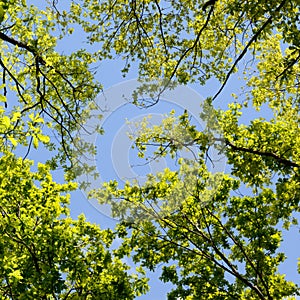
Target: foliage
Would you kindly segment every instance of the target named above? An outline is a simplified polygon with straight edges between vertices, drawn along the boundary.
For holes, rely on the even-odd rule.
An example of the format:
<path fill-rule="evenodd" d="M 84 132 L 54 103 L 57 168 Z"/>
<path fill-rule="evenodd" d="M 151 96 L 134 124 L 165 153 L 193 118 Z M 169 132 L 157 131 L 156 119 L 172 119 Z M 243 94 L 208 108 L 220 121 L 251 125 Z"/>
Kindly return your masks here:
<path fill-rule="evenodd" d="M 38 6 L 19 0 L 2 0 L 0 4 L 0 64 L 1 68 L 0 151 L 4 153 L 0 161 L 1 214 L 1 296 L 5 299 L 131 299 L 147 290 L 145 277 L 127 273 L 128 267 L 120 260 L 125 256 L 131 256 L 136 264 L 154 270 L 162 263 L 161 281 L 174 283 L 174 288 L 168 295 L 169 299 L 282 299 L 300 294 L 297 283 L 287 281 L 277 270 L 286 257 L 279 249 L 283 230 L 298 222 L 294 217 L 299 210 L 299 178 L 300 156 L 299 121 L 299 61 L 300 57 L 299 14 L 299 0 L 282 1 L 222 0 L 196 1 L 184 0 L 148 1 L 144 0 L 116 1 L 79 0 L 75 2 L 43 1 Z M 115 235 L 111 230 L 104 231 L 80 218 L 73 221 L 69 216 L 67 191 L 74 188 L 73 184 L 60 185 L 53 182 L 48 168 L 64 167 L 68 181 L 85 170 L 92 171 L 87 165 L 79 167 L 76 156 L 83 149 L 94 153 L 95 149 L 76 138 L 76 132 L 93 110 L 93 99 L 102 88 L 94 79 L 93 65 L 98 61 L 120 57 L 125 61 L 123 71 L 125 77 L 133 63 L 138 63 L 139 78 L 147 83 L 164 82 L 162 86 L 157 85 L 157 96 L 153 100 L 154 105 L 165 87 L 172 84 L 198 83 L 205 86 L 210 78 L 219 83 L 219 87 L 205 102 L 202 116 L 208 127 L 200 132 L 190 121 L 188 112 L 176 119 L 173 112 L 160 126 L 152 128 L 144 120 L 134 141 L 141 158 L 149 145 L 158 147 L 153 157 L 169 155 L 176 160 L 180 149 L 197 149 L 192 160 L 178 159 L 178 170 L 166 170 L 156 176 L 149 174 L 145 185 L 127 183 L 121 188 L 116 181 L 107 183 L 93 194 L 101 202 L 111 202 L 114 215 L 121 218 Z M 21 146 L 39 148 L 41 143 L 51 152 L 47 165 L 39 165 L 37 173 L 30 172 L 29 161 L 16 158 L 12 153 Z M 208 172 L 213 148 L 226 156 L 229 169 L 228 174 Z M 85 37 L 86 49 L 73 49 L 69 55 L 60 53 L 59 47 L 79 31 Z M 223 93 L 234 76 L 240 83 L 239 93 L 230 99 Z M 266 118 L 255 116 L 250 121 L 242 118 L 251 108 L 268 111 Z M 111 244 L 116 235 L 124 240 L 121 248 L 111 251 Z M 221 97 L 222 102 L 232 102 L 226 110 L 218 109 L 213 102 Z"/>
<path fill-rule="evenodd" d="M 146 120 L 140 125 L 140 131 L 134 139 L 141 158 L 149 146 L 157 146 L 153 154 L 154 158 L 169 154 L 176 160 L 180 149 L 194 146 L 198 149 L 192 161 L 178 160 L 178 170 L 166 170 L 156 176 L 149 174 L 145 184 L 126 183 L 124 187 L 119 187 L 116 181 L 109 182 L 91 195 L 101 202 L 111 203 L 114 215 L 122 219 L 118 229 L 125 242 L 119 251 L 124 255 L 133 255 L 134 261 L 152 270 L 163 263 L 162 280 L 172 282 L 175 286 L 168 299 L 281 299 L 299 294 L 298 284 L 286 280 L 284 275 L 278 273 L 278 267 L 285 259 L 285 255 L 279 251 L 283 228 L 288 229 L 292 223 L 296 223 L 294 216 L 299 210 L 299 178 L 300 156 L 299 123 L 299 1 L 175 1 L 136 1 L 84 1 L 77 5 L 77 12 L 86 18 L 75 17 L 86 32 L 91 43 L 100 43 L 102 55 L 107 59 L 119 54 L 125 61 L 124 72 L 125 76 L 133 61 L 138 63 L 140 79 L 150 82 L 159 79 L 168 83 L 172 81 L 185 84 L 195 82 L 205 85 L 211 77 L 220 83 L 220 87 L 206 101 L 202 116 L 207 123 L 207 129 L 200 132 L 191 124 L 187 113 L 177 119 L 171 114 L 160 126 L 150 127 Z M 220 98 L 231 77 L 238 72 L 240 77 L 240 94 L 234 96 L 227 110 L 221 110 L 213 106 L 214 101 Z M 228 174 L 210 174 L 207 163 L 211 157 L 211 148 L 215 148 L 226 156 L 230 170 Z M 255 116 L 244 124 L 243 113 L 247 115 L 250 108 L 267 110 L 263 117 Z M 158 96 L 153 103 L 157 102 L 162 90 L 158 90 Z"/>
<path fill-rule="evenodd" d="M 281 70 L 277 70 L 278 77 L 283 76 L 299 62 L 299 31 L 297 25 L 299 21 L 299 4 L 298 0 L 290 1 L 239 1 L 234 0 L 192 1 L 188 0 L 180 1 L 175 0 L 157 1 L 134 0 L 130 1 L 108 1 L 102 2 L 91 0 L 73 5 L 72 13 L 77 11 L 73 19 L 80 24 L 87 33 L 89 43 L 101 43 L 100 59 L 113 57 L 114 53 L 121 55 L 126 62 L 122 72 L 127 73 L 133 62 L 138 61 L 139 77 L 148 80 L 162 78 L 168 81 L 174 79 L 179 83 L 198 82 L 202 84 L 206 83 L 209 78 L 215 77 L 223 84 L 213 97 L 216 98 L 225 86 L 232 74 L 238 70 L 238 64 L 243 61 L 248 64 L 250 60 L 249 56 L 259 54 L 266 41 L 273 42 L 274 33 L 281 34 L 282 42 L 289 46 L 289 52 L 278 61 L 281 66 Z"/>
<path fill-rule="evenodd" d="M 300 182 L 299 177 L 299 141 L 298 134 L 299 114 L 285 116 L 277 113 L 270 121 L 256 119 L 247 126 L 238 124 L 240 105 L 231 105 L 228 111 L 215 111 L 222 137 L 216 137 L 221 143 L 215 146 L 224 150 L 229 163 L 232 167 L 230 175 L 220 173 L 210 174 L 205 164 L 212 141 L 189 124 L 188 116 L 182 116 L 178 125 L 171 115 L 158 129 L 143 126 L 135 143 L 141 152 L 145 151 L 148 144 L 159 144 L 155 155 L 164 155 L 169 151 L 175 158 L 178 150 L 191 145 L 191 141 L 199 147 L 198 159 L 190 161 L 179 160 L 179 170 L 175 171 L 166 170 L 156 176 L 148 175 L 148 179 L 144 185 L 126 183 L 124 188 L 118 188 L 117 182 L 107 183 L 93 195 L 101 202 L 110 202 L 114 211 L 114 215 L 122 218 L 119 228 L 119 235 L 124 238 L 122 253 L 130 255 L 132 249 L 134 261 L 152 270 L 159 264 L 164 263 L 161 280 L 172 282 L 176 287 L 169 295 L 169 299 L 268 299 L 282 299 L 299 292 L 296 283 L 286 281 L 283 274 L 278 273 L 278 266 L 287 258 L 279 249 L 282 238 L 282 230 L 289 228 L 293 221 L 297 225 L 297 220 L 293 218 L 293 214 L 299 211 Z M 172 121 L 178 137 L 176 146 L 173 137 L 177 135 L 169 129 Z M 244 183 L 249 187 L 241 194 L 239 189 Z M 189 134 L 189 140 L 182 139 L 183 130 Z M 293 114 L 293 109 L 288 110 Z"/>
<path fill-rule="evenodd" d="M 76 188 L 75 184 L 58 184 L 53 181 L 48 167 L 39 163 L 37 172 L 30 172 L 31 161 L 19 159 L 9 153 L 0 159 L 0 201 L 1 215 L 0 228 L 1 234 L 0 249 L 0 274 L 1 280 L 0 287 L 1 299 L 134 299 L 134 295 L 144 292 L 146 288 L 145 279 L 140 279 L 137 275 L 128 273 L 129 267 L 114 255 L 109 249 L 114 238 L 112 230 L 100 230 L 99 226 L 91 224 L 81 215 L 77 221 L 70 218 L 68 206 L 70 195 L 65 193 Z"/>
<path fill-rule="evenodd" d="M 94 151 L 93 147 L 76 141 L 76 132 L 88 116 L 94 99 L 101 87 L 95 80 L 91 65 L 95 60 L 86 49 L 72 49 L 71 55 L 65 55 L 58 52 L 58 42 L 69 37 L 72 31 L 68 24 L 59 24 L 60 13 L 44 2 L 37 6 L 23 1 L 8 0 L 0 2 L 0 68 L 1 72 L 0 143 L 0 209 L 1 213 L 0 228 L 1 233 L 0 248 L 0 299 L 131 299 L 147 290 L 147 281 L 143 275 L 143 271 L 134 272 L 113 253 L 112 246 L 115 236 L 112 230 L 101 230 L 98 225 L 90 224 L 82 214 L 77 221 L 71 218 L 68 206 L 70 196 L 68 192 L 77 188 L 75 183 L 61 184 L 55 183 L 48 170 L 64 167 L 66 179 L 73 178 L 75 172 L 72 168 L 76 158 L 76 151 L 87 150 Z M 38 164 L 36 172 L 31 172 L 30 168 L 33 163 L 25 159 L 32 147 L 44 151 L 49 150 L 47 165 Z M 12 152 L 23 153 L 23 158 L 17 158 Z"/>
<path fill-rule="evenodd" d="M 28 4 L 23 0 L 1 0 L 0 23 L 0 66 L 2 82 L 1 87 L 2 93 L 0 100 L 3 105 L 5 119 L 10 125 L 1 129 L 0 136 L 3 144 L 8 149 L 15 149 L 18 144 L 27 147 L 29 152 L 31 147 L 37 148 L 39 143 L 43 143 L 51 152 L 49 159 L 52 169 L 62 165 L 65 169 L 72 166 L 72 152 L 75 142 L 75 133 L 88 115 L 87 105 L 95 98 L 101 87 L 94 79 L 94 74 L 91 69 L 91 64 L 96 61 L 86 49 L 74 49 L 69 56 L 58 52 L 59 43 L 68 38 L 72 31 L 67 24 L 58 24 L 59 12 L 51 9 L 46 2 L 41 2 L 39 6 Z"/>

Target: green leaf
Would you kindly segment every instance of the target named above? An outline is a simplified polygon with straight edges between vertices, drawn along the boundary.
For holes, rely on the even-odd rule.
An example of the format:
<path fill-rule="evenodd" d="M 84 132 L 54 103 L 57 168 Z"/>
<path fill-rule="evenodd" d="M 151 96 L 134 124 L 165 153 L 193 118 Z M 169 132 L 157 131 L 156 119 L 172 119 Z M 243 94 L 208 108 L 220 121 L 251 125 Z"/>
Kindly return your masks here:
<path fill-rule="evenodd" d="M 35 136 L 33 136 L 33 145 L 35 149 L 37 149 L 39 144 L 39 139 Z"/>

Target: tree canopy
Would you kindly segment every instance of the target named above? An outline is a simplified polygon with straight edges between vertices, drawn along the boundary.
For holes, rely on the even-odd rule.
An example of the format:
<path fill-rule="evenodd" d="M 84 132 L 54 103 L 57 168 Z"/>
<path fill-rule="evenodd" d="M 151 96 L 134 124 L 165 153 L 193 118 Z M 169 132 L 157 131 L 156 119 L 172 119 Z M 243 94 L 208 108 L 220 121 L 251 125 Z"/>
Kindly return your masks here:
<path fill-rule="evenodd" d="M 32 162 L 7 154 L 0 159 L 0 171 L 1 193 L 0 202 L 1 212 L 0 271 L 2 279 L 0 289 L 1 299 L 134 299 L 134 295 L 144 290 L 146 282 L 140 279 L 133 274 L 127 274 L 129 267 L 108 250 L 115 236 L 112 230 L 101 230 L 98 225 L 88 223 L 82 214 L 77 220 L 71 219 L 68 207 L 70 195 L 65 193 L 75 189 L 77 184 L 58 184 L 53 181 L 47 166 L 39 163 L 37 172 L 31 172 L 30 168 Z"/>
<path fill-rule="evenodd" d="M 212 0 L 206 1 L 110 0 L 46 1 L 36 4 L 32 1 L 5 0 L 0 2 L 0 71 L 2 76 L 0 118 L 0 170 L 1 234 L 0 247 L 1 297 L 7 299 L 132 299 L 148 290 L 144 269 L 155 270 L 162 265 L 160 280 L 175 284 L 167 299 L 291 299 L 300 294 L 298 282 L 289 281 L 277 269 L 287 259 L 280 249 L 284 230 L 296 225 L 300 194 L 299 61 L 300 57 L 299 0 L 265 1 Z M 95 154 L 95 149 L 75 134 L 84 124 L 94 106 L 94 99 L 102 87 L 96 80 L 96 65 L 99 61 L 120 58 L 124 60 L 123 74 L 125 78 L 132 65 L 137 65 L 139 79 L 155 93 L 151 105 L 156 104 L 162 91 L 173 84 L 197 84 L 205 86 L 212 80 L 219 85 L 206 99 L 201 116 L 208 126 L 200 131 L 192 123 L 188 111 L 178 118 L 172 113 L 159 125 L 151 127 L 145 119 L 133 140 L 142 158 L 149 146 L 155 146 L 154 157 L 168 156 L 177 161 L 178 168 L 148 175 L 144 184 L 126 182 L 123 187 L 116 181 L 106 182 L 90 195 L 102 203 L 111 203 L 113 215 L 121 219 L 115 229 L 103 230 L 80 217 L 76 221 L 69 217 L 68 192 L 77 186 L 70 182 L 83 172 L 94 172 L 88 165 L 81 165 L 77 158 L 83 149 Z M 51 154 L 45 165 L 39 164 L 36 173 L 30 170 L 30 162 L 26 159 L 31 147 L 43 150 L 41 142 Z M 212 148 L 224 155 L 229 166 L 225 172 L 210 173 L 208 164 L 213 164 Z M 65 55 L 59 48 L 69 37 L 77 34 L 86 45 Z M 49 170 L 63 167 L 66 184 L 53 182 Z M 178 158 L 180 149 L 192 146 L 197 149 L 193 159 Z M 138 268 L 136 275 L 121 259 L 130 256 Z M 230 96 L 224 92 L 230 90 L 233 76 L 238 89 Z M 120 248 L 112 250 L 112 242 L 116 238 L 124 240 Z M 242 117 L 254 108 L 258 113 L 246 121 Z M 22 159 L 14 155 L 21 146 L 27 149 Z M 137 105 L 145 105 L 136 94 L 132 101 Z M 229 104 L 227 109 L 218 108 L 216 101 Z M 268 111 L 259 116 L 260 109 Z"/>

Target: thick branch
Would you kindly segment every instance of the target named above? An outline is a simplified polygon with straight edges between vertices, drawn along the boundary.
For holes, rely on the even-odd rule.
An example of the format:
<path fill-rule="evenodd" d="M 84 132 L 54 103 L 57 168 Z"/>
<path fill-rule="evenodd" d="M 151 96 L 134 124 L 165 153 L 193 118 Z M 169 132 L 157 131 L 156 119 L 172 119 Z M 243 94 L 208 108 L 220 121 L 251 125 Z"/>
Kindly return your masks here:
<path fill-rule="evenodd" d="M 41 57 L 35 48 L 24 43 L 20 41 L 14 39 L 10 37 L 2 32 L 0 32 L 0 39 L 9 43 L 13 45 L 17 46 L 26 50 L 33 54 L 34 56 L 41 65 L 46 65 L 46 64 L 45 60 Z M 52 69 L 64 79 L 72 89 L 76 89 L 75 88 L 71 82 L 58 70 L 53 67 L 50 67 L 50 69 Z"/>
<path fill-rule="evenodd" d="M 31 53 L 36 56 L 37 55 L 36 51 L 33 46 L 28 46 L 28 45 L 22 42 L 16 40 L 8 36 L 2 32 L 0 30 L 0 39 L 7 42 L 11 44 L 19 47 L 25 49 Z"/>
<path fill-rule="evenodd" d="M 257 155 L 269 157 L 276 159 L 278 162 L 286 166 L 291 167 L 300 167 L 300 165 L 294 162 L 287 159 L 283 158 L 276 154 L 271 152 L 265 151 L 256 150 L 248 148 L 243 147 L 241 146 L 237 146 L 226 140 L 225 142 L 227 146 L 230 146 L 233 150 L 240 151 Z"/>

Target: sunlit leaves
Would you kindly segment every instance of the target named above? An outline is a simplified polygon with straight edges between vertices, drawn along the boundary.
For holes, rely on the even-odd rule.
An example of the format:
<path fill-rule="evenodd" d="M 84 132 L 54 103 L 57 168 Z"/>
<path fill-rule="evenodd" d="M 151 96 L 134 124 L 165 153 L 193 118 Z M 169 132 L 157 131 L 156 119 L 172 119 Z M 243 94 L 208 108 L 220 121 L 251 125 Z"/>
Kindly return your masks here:
<path fill-rule="evenodd" d="M 71 165 L 71 148 L 72 138 L 80 125 L 84 124 L 84 117 L 88 115 L 88 111 L 82 113 L 86 105 L 95 98 L 100 89 L 100 85 L 94 79 L 94 75 L 90 70 L 90 66 L 95 61 L 95 57 L 85 49 L 73 48 L 70 55 L 63 55 L 58 50 L 58 43 L 66 36 L 60 32 L 69 31 L 68 23 L 62 25 L 59 21 L 62 16 L 55 7 L 44 2 L 37 6 L 25 1 L 12 1 L 5 7 L 5 15 L 1 25 L 1 49 L 0 53 L 1 75 L 1 98 L 4 103 L 4 126 L 8 126 L 7 118 L 11 119 L 10 129 L 6 132 L 2 131 L 1 136 L 3 140 L 12 143 L 14 147 L 21 145 L 26 147 L 24 157 L 30 150 L 31 146 L 38 148 L 40 141 L 52 151 L 52 168 L 58 161 L 66 168 Z M 20 114 L 18 119 L 12 116 L 16 111 Z M 40 117 L 37 121 L 32 119 L 32 115 Z"/>
<path fill-rule="evenodd" d="M 2 280 L 0 286 L 0 294 L 3 299 L 10 299 L 14 297 L 42 299 L 44 298 L 69 299 L 76 295 L 89 299 L 134 299 L 134 295 L 139 295 L 147 290 L 146 280 L 137 274 L 127 275 L 129 267 L 124 264 L 108 250 L 114 238 L 112 230 L 102 230 L 96 225 L 88 223 L 82 215 L 77 221 L 70 218 L 68 206 L 70 195 L 65 193 L 77 188 L 75 184 L 58 184 L 53 181 L 47 166 L 39 164 L 38 171 L 34 173 L 30 170 L 31 162 L 16 158 L 11 154 L 7 154 L 0 159 L 0 208 L 2 216 L 0 223 L 1 238 L 0 245 L 0 272 Z"/>
<path fill-rule="evenodd" d="M 282 231 L 297 223 L 294 214 L 299 211 L 299 171 L 300 165 L 299 112 L 299 1 L 238 1 L 234 0 L 204 1 L 111 1 L 84 0 L 70 3 L 46 2 L 38 7 L 24 1 L 1 1 L 0 6 L 1 71 L 0 150 L 5 154 L 0 161 L 0 195 L 2 218 L 0 224 L 2 233 L 1 250 L 2 296 L 6 297 L 27 298 L 38 299 L 57 297 L 77 299 L 131 299 L 147 290 L 144 272 L 139 265 L 152 270 L 163 263 L 161 280 L 175 284 L 169 299 L 282 299 L 299 293 L 297 285 L 288 281 L 277 271 L 286 256 L 278 250 L 283 237 Z M 175 166 L 155 175 L 149 174 L 145 183 L 133 182 L 120 185 L 113 180 L 91 194 L 102 203 L 107 202 L 112 205 L 113 216 L 121 219 L 114 234 L 111 230 L 102 231 L 81 217 L 75 221 L 69 217 L 67 191 L 76 187 L 71 184 L 59 185 L 53 182 L 46 166 L 40 164 L 36 173 L 31 173 L 27 162 L 8 154 L 20 145 L 38 149 L 42 142 L 52 155 L 48 163 L 53 168 L 64 167 L 67 181 L 85 172 L 93 172 L 93 167 L 78 164 L 76 157 L 82 149 L 94 154 L 96 149 L 73 135 L 89 114 L 90 103 L 101 89 L 89 67 L 101 59 L 124 58 L 123 76 L 127 74 L 134 62 L 138 64 L 139 77 L 149 84 L 151 93 L 158 91 L 150 84 L 159 78 L 164 84 L 197 82 L 204 85 L 211 77 L 222 85 L 204 103 L 202 116 L 207 128 L 200 129 L 193 125 L 188 112 L 178 117 L 173 111 L 158 125 L 151 126 L 151 120 L 146 119 L 138 124 L 136 135 L 131 136 L 139 156 L 150 160 L 170 156 Z M 215 109 L 213 102 L 236 71 L 243 76 L 231 103 L 226 110 Z M 71 49 L 71 54 L 61 54 L 58 50 L 65 37 L 75 35 L 79 30 L 92 49 Z M 209 165 L 215 164 L 209 155 L 212 149 L 225 156 L 228 163 L 227 174 L 209 172 Z M 127 274 L 128 268 L 120 259 L 131 255 L 140 275 Z M 107 251 L 116 235 L 125 241 L 117 250 Z M 191 152 L 192 159 L 182 159 L 179 152 L 185 149 Z M 140 106 L 139 95 L 137 90 L 133 96 L 133 102 Z M 59 145 L 52 138 L 53 134 L 59 138 Z M 251 107 L 257 110 L 250 116 Z M 260 109 L 264 116 L 257 116 Z"/>

